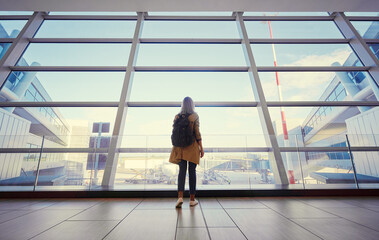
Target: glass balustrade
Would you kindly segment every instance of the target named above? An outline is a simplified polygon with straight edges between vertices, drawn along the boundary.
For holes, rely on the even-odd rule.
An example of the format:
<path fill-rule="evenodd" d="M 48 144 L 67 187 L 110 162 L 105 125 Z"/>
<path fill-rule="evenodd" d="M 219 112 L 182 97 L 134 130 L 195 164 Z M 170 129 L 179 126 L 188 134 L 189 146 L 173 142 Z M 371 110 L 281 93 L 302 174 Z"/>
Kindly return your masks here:
<path fill-rule="evenodd" d="M 239 190 L 286 189 L 290 190 L 309 189 L 352 189 L 363 188 L 368 189 L 379 188 L 379 134 L 342 134 L 336 135 L 289 135 L 286 141 L 282 135 L 271 136 L 279 142 L 279 149 L 274 149 L 267 144 L 256 144 L 255 139 L 271 139 L 268 135 L 203 135 L 204 156 L 197 167 L 197 190 Z M 168 162 L 171 150 L 170 135 L 129 135 L 114 137 L 105 134 L 101 135 L 86 135 L 64 136 L 68 141 L 66 145 L 56 144 L 51 136 L 40 136 L 4 135 L 0 136 L 0 191 L 150 191 L 158 191 L 163 190 L 176 191 L 177 185 L 178 166 Z M 284 167 L 286 175 L 284 179 L 290 184 L 282 183 L 277 168 L 281 163 Z M 114 179 L 105 173 L 108 164 L 113 169 Z M 118 148 L 110 148 L 112 142 L 118 142 Z M 274 151 L 280 152 L 280 157 L 274 158 Z"/>

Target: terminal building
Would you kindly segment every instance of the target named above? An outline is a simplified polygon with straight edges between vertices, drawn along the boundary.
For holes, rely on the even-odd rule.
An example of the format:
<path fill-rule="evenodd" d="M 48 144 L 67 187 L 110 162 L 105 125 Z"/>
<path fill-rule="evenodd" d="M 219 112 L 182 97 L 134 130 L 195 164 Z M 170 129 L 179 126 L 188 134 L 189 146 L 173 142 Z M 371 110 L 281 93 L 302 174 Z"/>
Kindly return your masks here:
<path fill-rule="evenodd" d="M 345 107 L 324 106 L 322 107 L 313 107 L 302 124 L 289 130 L 289 135 L 298 136 L 297 140 L 293 137 L 290 141 L 290 147 L 347 147 L 349 142 L 350 146 L 378 146 L 379 136 L 379 109 L 375 107 L 360 106 L 356 107 L 351 106 Z M 349 152 L 307 152 L 303 153 L 291 153 L 283 157 L 289 157 L 292 161 L 298 177 L 300 177 L 300 169 L 299 159 L 302 159 L 304 174 L 310 178 L 325 183 L 328 181 L 343 181 L 344 175 L 351 175 L 350 181 L 345 181 L 352 183 L 352 164 Z M 368 73 L 360 72 L 355 72 L 336 72 L 329 84 L 320 97 L 318 101 L 379 101 L 379 87 Z M 354 160 L 356 172 L 360 181 L 376 181 L 375 179 L 379 177 L 379 152 L 351 152 L 352 156 Z M 372 22 L 362 37 L 368 39 L 379 39 L 379 22 Z M 333 66 L 358 66 L 361 64 L 353 52 L 344 63 L 335 62 Z M 322 168 L 330 168 L 334 169 L 334 173 L 320 173 L 316 171 Z M 372 45 L 371 50 L 378 56 L 378 45 Z M 277 121 L 275 125 L 277 129 L 280 129 L 281 125 Z M 283 135 L 279 135 L 279 139 L 283 139 Z"/>
<path fill-rule="evenodd" d="M 69 146 L 71 128 L 57 108 L 49 107 L 6 107 L 0 109 L 0 148 L 41 148 L 42 143 L 44 147 L 65 147 Z M 36 76 L 35 72 L 12 72 L 1 89 L 0 96 L 0 102 L 24 101 L 29 102 L 41 102 L 52 101 L 48 93 Z M 17 185 L 30 185 L 35 177 L 36 166 L 35 164 L 40 154 L 32 153 L 19 154 L 15 153 L 7 153 L 5 154 L 0 154 L 0 184 L 7 185 L 12 182 Z M 46 153 L 41 156 L 40 174 L 43 177 L 39 180 L 41 185 L 50 184 L 64 183 L 65 167 L 69 165 L 67 159 L 67 154 L 55 153 Z M 0 38 L 6 38 L 18 35 L 19 31 L 15 30 L 9 35 L 0 23 Z M 1 49 L 0 56 L 3 56 L 9 47 L 9 44 L 2 44 Z M 28 63 L 22 58 L 20 64 L 28 66 Z M 30 66 L 38 66 L 38 62 L 33 62 Z"/>

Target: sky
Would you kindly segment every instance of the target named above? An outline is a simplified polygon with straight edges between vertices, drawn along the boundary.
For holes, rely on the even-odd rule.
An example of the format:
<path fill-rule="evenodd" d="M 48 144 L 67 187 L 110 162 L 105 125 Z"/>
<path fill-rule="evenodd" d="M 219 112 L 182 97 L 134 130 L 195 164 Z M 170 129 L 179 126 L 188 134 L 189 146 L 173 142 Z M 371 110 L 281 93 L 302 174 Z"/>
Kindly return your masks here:
<path fill-rule="evenodd" d="M 186 96 L 191 96 L 195 101 L 257 101 L 252 93 L 251 83 L 247 73 L 146 73 L 138 72 L 134 75 L 130 101 L 172 101 L 179 102 Z M 136 66 L 246 66 L 242 47 L 238 44 L 142 44 L 139 49 Z M 53 101 L 118 101 L 124 78 L 124 72 L 38 72 L 37 77 L 49 94 Z M 131 44 L 51 44 L 31 43 L 23 56 L 29 64 L 37 62 L 44 66 L 126 66 Z M 223 135 L 224 146 L 230 146 L 236 143 L 246 142 L 246 135 L 255 136 L 249 143 L 254 146 L 265 146 L 257 108 L 199 108 L 195 109 L 199 113 L 201 132 L 209 138 L 208 146 L 221 144 L 218 137 L 211 137 L 217 134 Z M 46 20 L 35 37 L 50 38 L 132 38 L 136 21 L 66 21 Z M 180 108 L 129 108 L 125 125 L 124 135 L 164 135 L 164 137 L 156 136 L 148 140 L 144 137 L 133 136 L 134 140 L 125 140 L 131 144 L 157 146 L 170 144 L 167 139 L 171 132 L 173 118 Z M 201 21 L 145 21 L 142 34 L 142 38 L 239 38 L 236 22 L 220 21 L 207 22 Z M 352 51 L 348 44 L 275 44 L 278 66 L 329 66 L 336 61 L 342 64 Z M 333 78 L 334 73 L 279 73 L 282 88 L 283 100 L 288 101 L 318 100 L 325 89 Z M 287 21 L 277 22 L 271 22 L 274 38 L 344 38 L 333 22 L 291 22 Z M 75 124 L 82 120 L 91 122 L 98 121 L 111 122 L 111 129 L 116 115 L 117 108 L 60 108 L 59 110 L 69 123 Z M 252 44 L 253 53 L 258 66 L 273 66 L 273 54 L 271 44 Z M 274 73 L 259 73 L 267 101 L 279 101 Z M 245 21 L 249 38 L 270 38 L 268 24 L 260 21 Z M 301 124 L 312 108 L 286 108 L 287 120 L 292 127 Z M 279 108 L 270 108 L 272 121 L 280 121 Z M 10 31 L 15 27 L 7 23 L 6 30 Z"/>

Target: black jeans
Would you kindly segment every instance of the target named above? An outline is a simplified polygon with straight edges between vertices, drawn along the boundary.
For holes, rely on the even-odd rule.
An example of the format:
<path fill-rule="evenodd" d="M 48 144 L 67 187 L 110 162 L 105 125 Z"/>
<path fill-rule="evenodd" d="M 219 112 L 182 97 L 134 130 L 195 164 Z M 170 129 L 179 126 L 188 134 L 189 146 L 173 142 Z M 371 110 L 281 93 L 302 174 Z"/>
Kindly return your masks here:
<path fill-rule="evenodd" d="M 178 191 L 183 191 L 184 193 L 186 175 L 187 167 L 187 161 L 185 160 L 181 160 L 181 161 L 179 164 L 178 186 Z M 194 195 L 196 191 L 196 168 L 197 164 L 190 162 L 188 162 L 189 168 L 188 170 L 189 174 L 189 180 L 190 194 L 192 194 Z"/>

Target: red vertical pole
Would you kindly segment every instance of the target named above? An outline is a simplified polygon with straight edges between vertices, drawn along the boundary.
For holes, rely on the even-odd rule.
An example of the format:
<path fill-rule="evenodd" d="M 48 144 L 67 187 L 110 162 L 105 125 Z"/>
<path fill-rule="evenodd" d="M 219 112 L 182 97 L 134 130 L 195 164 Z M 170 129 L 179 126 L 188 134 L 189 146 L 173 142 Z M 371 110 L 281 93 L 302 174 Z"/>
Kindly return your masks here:
<path fill-rule="evenodd" d="M 285 115 L 283 107 L 280 107 L 282 124 L 284 140 L 285 147 L 289 146 L 288 132 L 287 127 Z M 286 153 L 287 165 L 288 171 L 288 175 L 290 184 L 295 184 L 295 181 L 293 168 L 291 160 L 288 153 Z M 281 102 L 283 101 L 282 96 L 281 88 L 279 78 L 278 72 L 275 72 L 277 86 L 279 98 L 280 103 Z M 272 44 L 273 55 L 274 61 L 274 66 L 277 67 L 277 62 L 275 48 L 274 44 Z M 270 34 L 270 38 L 273 39 L 272 29 L 271 27 L 271 23 L 272 22 L 268 21 L 269 30 Z"/>

